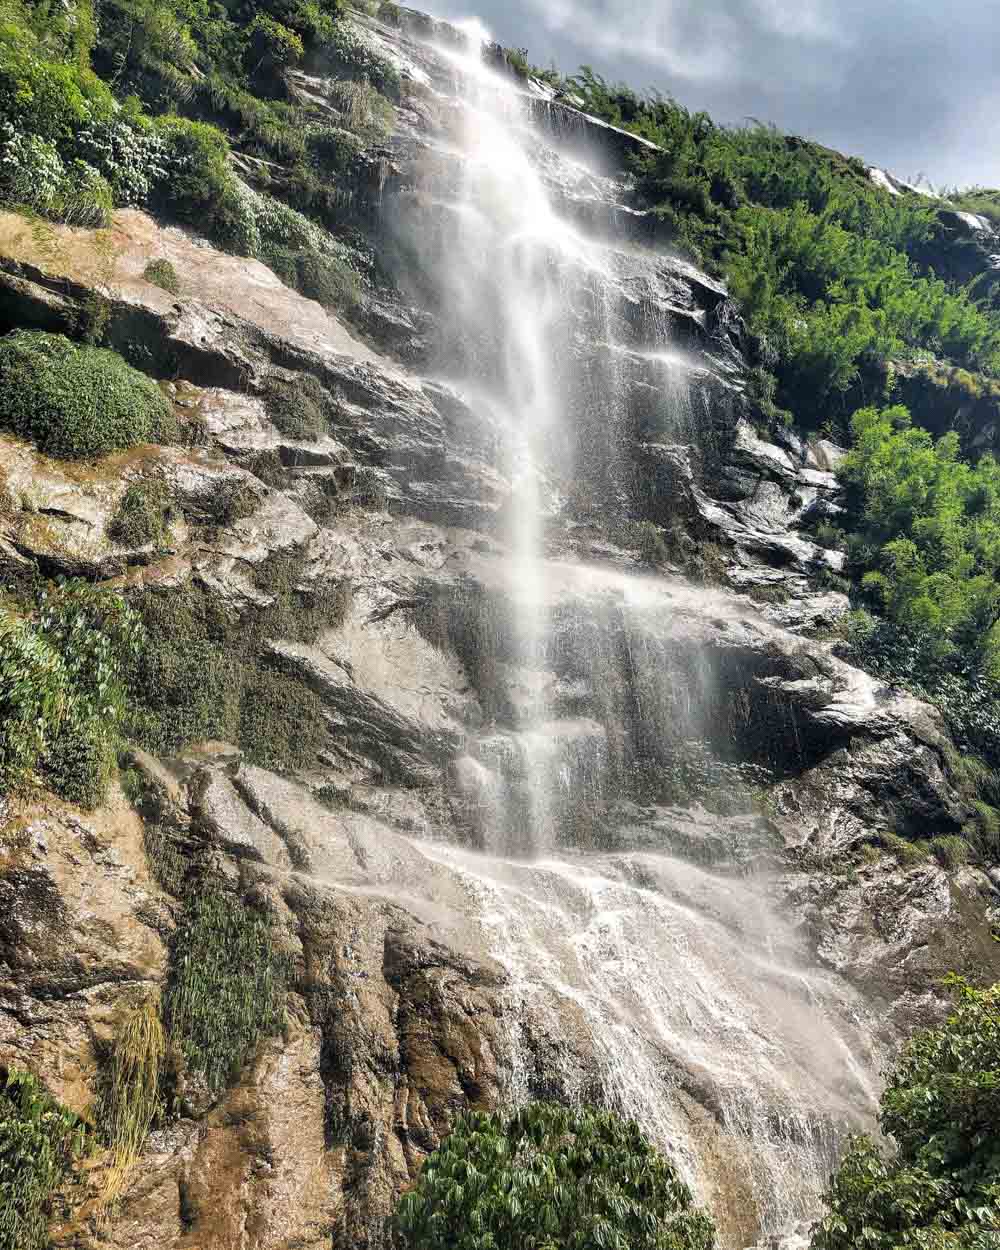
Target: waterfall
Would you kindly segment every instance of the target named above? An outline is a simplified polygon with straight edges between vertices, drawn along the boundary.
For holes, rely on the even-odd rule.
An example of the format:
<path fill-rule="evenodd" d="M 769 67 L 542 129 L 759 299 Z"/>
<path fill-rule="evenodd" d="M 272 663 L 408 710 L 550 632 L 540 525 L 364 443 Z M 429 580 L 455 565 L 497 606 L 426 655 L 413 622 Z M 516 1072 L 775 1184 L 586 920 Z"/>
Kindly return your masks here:
<path fill-rule="evenodd" d="M 571 1098 L 597 1098 L 636 1119 L 672 1154 L 701 1200 L 712 1203 L 729 1246 L 813 1214 L 846 1128 L 871 1124 L 878 1092 L 875 1026 L 859 996 L 837 978 L 811 965 L 801 937 L 771 903 L 767 879 L 737 877 L 623 840 L 616 851 L 588 833 L 588 812 L 608 807 L 636 751 L 657 752 L 664 742 L 711 736 L 714 675 L 695 653 L 679 678 L 655 625 L 673 610 L 662 582 L 561 560 L 546 538 L 571 492 L 589 493 L 607 513 L 626 505 L 632 487 L 623 447 L 630 439 L 697 444 L 711 439 L 709 390 L 726 371 L 709 372 L 677 269 L 632 238 L 584 233 L 586 220 L 614 221 L 621 187 L 613 175 L 582 158 L 578 132 L 569 153 L 558 148 L 558 128 L 536 129 L 538 106 L 514 82 L 483 67 L 475 30 L 464 46 L 440 46 L 439 132 L 394 208 L 400 279 L 432 307 L 440 330 L 429 372 L 454 388 L 499 431 L 501 465 L 511 484 L 510 502 L 497 529 L 506 555 L 483 575 L 499 591 L 481 603 L 472 647 L 490 646 L 497 715 L 472 733 L 452 779 L 475 815 L 476 849 L 428 837 L 409 839 L 404 874 L 408 899 L 421 894 L 443 938 L 492 955 L 508 972 L 511 1098 L 552 1090 Z M 576 685 L 587 682 L 597 691 L 586 708 L 576 707 Z"/>

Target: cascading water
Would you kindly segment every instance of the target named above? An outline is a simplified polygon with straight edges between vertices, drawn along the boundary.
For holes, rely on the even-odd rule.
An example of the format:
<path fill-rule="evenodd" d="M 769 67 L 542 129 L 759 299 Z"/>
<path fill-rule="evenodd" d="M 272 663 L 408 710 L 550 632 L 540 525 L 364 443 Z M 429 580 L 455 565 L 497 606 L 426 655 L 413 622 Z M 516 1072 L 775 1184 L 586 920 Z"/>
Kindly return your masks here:
<path fill-rule="evenodd" d="M 437 49 L 452 88 L 442 99 L 442 132 L 396 211 L 395 230 L 408 241 L 399 278 L 430 298 L 442 330 L 434 361 L 438 372 L 499 430 L 500 460 L 513 486 L 502 529 L 508 554 L 498 575 L 510 620 L 492 624 L 505 711 L 475 734 L 454 776 L 478 814 L 480 851 L 417 838 L 381 881 L 429 904 L 428 916 L 450 942 L 489 952 L 509 973 L 512 1098 L 546 1086 L 572 1097 L 598 1097 L 636 1119 L 669 1148 L 702 1199 L 716 1207 L 729 1245 L 812 1213 L 846 1126 L 869 1122 L 877 1094 L 871 1027 L 860 999 L 840 981 L 810 967 L 800 939 L 768 904 L 766 881 L 725 876 L 664 853 L 586 850 L 581 811 L 600 800 L 628 739 L 699 732 L 712 702 L 712 673 L 694 660 L 684 690 L 666 690 L 664 647 L 648 642 L 672 607 L 662 582 L 553 562 L 546 550 L 546 526 L 569 492 L 587 480 L 608 509 L 629 490 L 618 449 L 625 437 L 695 439 L 711 436 L 702 374 L 683 332 L 696 319 L 681 306 L 667 316 L 671 277 L 654 256 L 626 240 L 587 237 L 576 224 L 614 185 L 541 136 L 516 84 L 483 68 L 474 31 L 465 50 Z M 554 672 L 557 653 L 603 688 L 604 716 L 574 711 L 572 681 Z M 559 603 L 596 601 L 615 617 L 614 646 L 609 631 L 554 624 Z M 634 694 L 626 729 L 617 689 L 625 682 Z"/>

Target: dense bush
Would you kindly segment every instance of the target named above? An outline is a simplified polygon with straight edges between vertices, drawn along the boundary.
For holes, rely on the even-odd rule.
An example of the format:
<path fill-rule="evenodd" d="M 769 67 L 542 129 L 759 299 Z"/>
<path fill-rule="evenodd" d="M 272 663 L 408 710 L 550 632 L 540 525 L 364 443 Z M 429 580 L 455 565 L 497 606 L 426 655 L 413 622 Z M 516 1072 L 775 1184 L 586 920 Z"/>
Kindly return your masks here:
<path fill-rule="evenodd" d="M 145 267 L 143 273 L 144 279 L 152 284 L 157 286 L 171 294 L 177 295 L 180 290 L 180 279 L 172 263 L 164 257 L 150 262 Z"/>
<path fill-rule="evenodd" d="M 0 1250 L 43 1250 L 49 1243 L 47 1234 L 49 1201 L 54 1191 L 87 1147 L 89 1140 L 88 1128 L 82 1120 L 55 1101 L 36 1078 L 27 1072 L 0 1068 Z"/>
<path fill-rule="evenodd" d="M 288 960 L 276 948 L 271 916 L 252 907 L 210 880 L 191 892 L 174 939 L 170 978 L 164 1002 L 164 1016 L 168 1033 L 183 1055 L 190 1071 L 202 1074 L 210 1091 L 219 1092 L 235 1079 L 262 1039 L 283 1029 Z"/>
<path fill-rule="evenodd" d="M 111 776 L 125 712 L 124 674 L 138 652 L 141 634 L 137 619 L 118 596 L 76 581 L 39 586 L 0 607 L 0 716 L 5 730 L 0 742 L 0 793 L 15 789 L 33 780 L 41 780 L 63 797 L 88 807 L 101 801 Z"/>
<path fill-rule="evenodd" d="M 158 135 L 163 144 L 170 171 L 163 187 L 163 196 L 177 215 L 202 227 L 213 218 L 219 206 L 234 190 L 235 181 L 228 165 L 229 143 L 225 135 L 214 126 L 175 115 L 160 118 L 157 124 Z"/>
<path fill-rule="evenodd" d="M 508 1117 L 501 1114 L 469 1113 L 462 1117 L 440 1147 L 427 1158 L 412 1189 L 401 1200 L 396 1219 L 400 1241 L 408 1250 L 472 1250 L 487 1245 L 496 1250 L 520 1250 L 531 1245 L 553 1250 L 605 1246 L 626 1250 L 710 1250 L 715 1241 L 712 1220 L 693 1206 L 691 1194 L 670 1161 L 658 1153 L 636 1125 L 607 1112 L 534 1103 Z"/>
<path fill-rule="evenodd" d="M 923 196 L 892 196 L 870 182 L 862 162 L 759 125 L 738 129 L 716 126 L 705 113 L 692 113 L 665 96 L 640 97 L 626 87 L 613 86 L 586 67 L 567 84 L 587 110 L 656 142 L 663 151 L 637 159 L 638 188 L 643 199 L 682 245 L 727 277 L 759 339 L 761 359 L 778 377 L 777 403 L 807 425 L 827 419 L 832 400 L 854 407 L 860 395 L 870 402 L 884 375 L 881 364 L 887 357 L 930 351 L 949 355 L 961 363 L 992 372 L 1000 371 L 1000 315 L 980 307 L 972 296 L 917 268 L 934 251 L 926 245 L 936 236 L 935 204 Z"/>
<path fill-rule="evenodd" d="M 341 73 L 351 78 L 367 81 L 378 91 L 391 98 L 398 98 L 400 87 L 400 78 L 397 68 L 362 35 L 344 26 L 336 26 L 321 46 L 322 55 Z"/>
<path fill-rule="evenodd" d="M 1000 590 L 996 579 L 1000 566 L 1000 468 L 991 456 L 984 456 L 973 466 L 961 460 L 958 435 L 952 432 L 935 441 L 928 432 L 913 427 L 907 409 L 898 406 L 880 411 L 870 408 L 857 411 L 852 420 L 854 445 L 837 472 L 847 488 L 852 533 L 848 541 L 850 563 L 861 577 L 861 586 L 886 615 L 905 630 L 925 637 L 945 654 L 958 648 L 979 653 L 988 672 L 1000 661 Z"/>
<path fill-rule="evenodd" d="M 45 453 L 64 458 L 90 458 L 156 438 L 171 419 L 171 407 L 156 385 L 110 350 L 76 345 L 63 336 L 35 331 L 15 331 L 0 340 L 0 425 L 34 442 Z"/>
<path fill-rule="evenodd" d="M 868 1138 L 855 1139 L 833 1178 L 826 1199 L 828 1211 L 812 1238 L 815 1250 L 900 1250 L 905 1246 L 985 1250 L 995 1242 L 1000 1214 L 1000 987 L 978 991 L 959 981 L 955 983 L 959 1005 L 942 1026 L 919 1032 L 906 1044 L 890 1076 L 881 1101 L 880 1128 L 895 1142 L 896 1152 L 888 1157 Z"/>

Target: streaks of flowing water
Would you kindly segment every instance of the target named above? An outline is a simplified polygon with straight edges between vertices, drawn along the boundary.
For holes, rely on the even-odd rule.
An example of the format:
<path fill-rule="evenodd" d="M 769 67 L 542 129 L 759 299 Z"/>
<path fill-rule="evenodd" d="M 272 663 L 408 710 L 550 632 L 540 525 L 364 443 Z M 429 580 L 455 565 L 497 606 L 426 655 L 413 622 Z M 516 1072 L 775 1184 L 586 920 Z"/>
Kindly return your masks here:
<path fill-rule="evenodd" d="M 724 880 L 676 858 L 648 855 L 567 857 L 515 862 L 440 844 L 415 843 L 421 854 L 457 876 L 476 922 L 486 932 L 491 954 L 505 967 L 511 982 L 512 1018 L 530 1018 L 553 1043 L 549 1065 L 570 1097 L 599 1088 L 604 1098 L 668 1145 L 698 1193 L 714 1187 L 698 1131 L 685 1111 L 681 1090 L 711 1107 L 731 1139 L 747 1188 L 756 1200 L 766 1230 L 810 1214 L 846 1126 L 862 1122 L 876 1100 L 862 1002 L 834 978 L 807 967 L 793 931 L 772 911 L 759 884 Z"/>
<path fill-rule="evenodd" d="M 608 758 L 606 726 L 556 719 L 549 695 L 550 609 L 556 582 L 620 599 L 623 645 L 637 700 L 663 705 L 634 713 L 658 731 L 697 737 L 714 676 L 695 664 L 688 693 L 667 698 L 663 645 L 647 642 L 642 617 L 678 608 L 693 590 L 545 561 L 546 525 L 555 506 L 551 482 L 568 487 L 584 470 L 611 478 L 635 440 L 696 442 L 710 424 L 702 365 L 674 331 L 697 320 L 652 259 L 627 241 L 591 240 L 560 208 L 575 192 L 588 197 L 601 180 L 532 132 L 531 112 L 515 85 L 484 67 L 478 54 L 484 32 L 471 28 L 468 49 L 439 48 L 454 76 L 452 108 L 419 182 L 406 262 L 422 266 L 413 287 L 432 292 L 443 333 L 435 368 L 502 432 L 513 499 L 507 511 L 508 581 L 522 697 L 514 722 L 485 733 L 455 768 L 459 786 L 475 798 L 490 856 L 427 840 L 410 842 L 426 869 L 406 861 L 407 891 L 425 891 L 445 938 L 491 954 L 507 971 L 510 986 L 508 1094 L 516 1101 L 536 1088 L 540 1067 L 567 1097 L 599 1096 L 636 1120 L 671 1150 L 703 1199 L 739 1187 L 768 1232 L 812 1211 L 843 1127 L 870 1119 L 876 1093 L 863 1005 L 845 985 L 809 966 L 794 934 L 768 906 L 761 885 L 710 874 L 674 858 L 639 854 L 613 856 L 556 851 L 556 812 L 593 798 L 578 777 L 593 774 L 595 795 Z M 719 1150 L 736 1152 L 732 1176 L 719 1180 Z"/>

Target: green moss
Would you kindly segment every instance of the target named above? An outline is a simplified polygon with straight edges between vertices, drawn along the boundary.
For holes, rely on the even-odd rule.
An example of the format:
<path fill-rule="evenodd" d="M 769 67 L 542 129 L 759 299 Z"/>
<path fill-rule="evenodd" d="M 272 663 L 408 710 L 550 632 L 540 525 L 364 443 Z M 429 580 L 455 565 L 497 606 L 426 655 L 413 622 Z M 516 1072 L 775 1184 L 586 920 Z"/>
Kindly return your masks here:
<path fill-rule="evenodd" d="M 293 382 L 273 377 L 265 383 L 264 397 L 269 417 L 280 432 L 291 438 L 314 441 L 326 433 L 328 428 L 327 410 L 331 402 L 330 398 L 316 378 L 308 374 L 297 376 Z"/>
<path fill-rule="evenodd" d="M 180 281 L 175 269 L 171 262 L 163 257 L 149 262 L 142 273 L 145 280 L 175 296 L 180 292 Z"/>
<path fill-rule="evenodd" d="M 100 715 L 68 716 L 54 740 L 43 753 L 40 763 L 40 774 L 46 785 L 63 798 L 84 808 L 93 808 L 100 805 L 116 768 L 118 737 L 114 727 L 110 728 Z"/>
<path fill-rule="evenodd" d="M 133 484 L 128 487 L 107 527 L 108 536 L 118 544 L 131 548 L 136 548 L 159 542 L 167 536 L 172 511 L 168 490 L 164 482 L 153 480 L 144 480 Z"/>
<path fill-rule="evenodd" d="M 47 1233 L 50 1200 L 54 1192 L 86 1149 L 89 1141 L 88 1129 L 84 1122 L 53 1099 L 32 1074 L 12 1068 L 0 1068 L 0 1250 L 43 1250 L 49 1244 Z"/>
<path fill-rule="evenodd" d="M 198 740 L 219 739 L 239 744 L 253 761 L 274 768 L 308 768 L 325 740 L 326 731 L 320 698 L 295 675 L 278 672 L 263 647 L 267 638 L 312 641 L 321 629 L 341 622 L 351 598 L 347 582 L 304 593 L 299 588 L 303 557 L 278 553 L 256 571 L 256 584 L 272 598 L 271 606 L 239 616 L 222 608 L 211 594 L 194 586 L 167 594 L 147 594 L 138 602 L 149 641 L 130 675 L 130 689 L 134 707 L 130 731 L 139 742 L 153 752 L 169 753 Z"/>
<path fill-rule="evenodd" d="M 242 692 L 237 740 L 251 762 L 267 768 L 303 769 L 314 763 L 326 740 L 328 731 L 321 699 L 313 690 L 279 670 L 261 668 L 249 675 Z"/>
<path fill-rule="evenodd" d="M 172 416 L 167 400 L 151 380 L 130 367 L 118 354 L 104 349 L 75 345 L 61 335 L 21 330 L 0 339 L 0 424 L 35 442 L 43 452 L 65 458 L 90 458 L 150 440 Z"/>
<path fill-rule="evenodd" d="M 168 1033 L 183 1055 L 189 1070 L 202 1074 L 209 1089 L 217 1093 L 230 1084 L 253 1056 L 261 1039 L 282 1030 L 289 961 L 276 948 L 272 916 L 253 908 L 215 882 L 206 881 L 189 896 L 173 944 L 170 979 L 164 1001 L 164 1014 Z"/>

